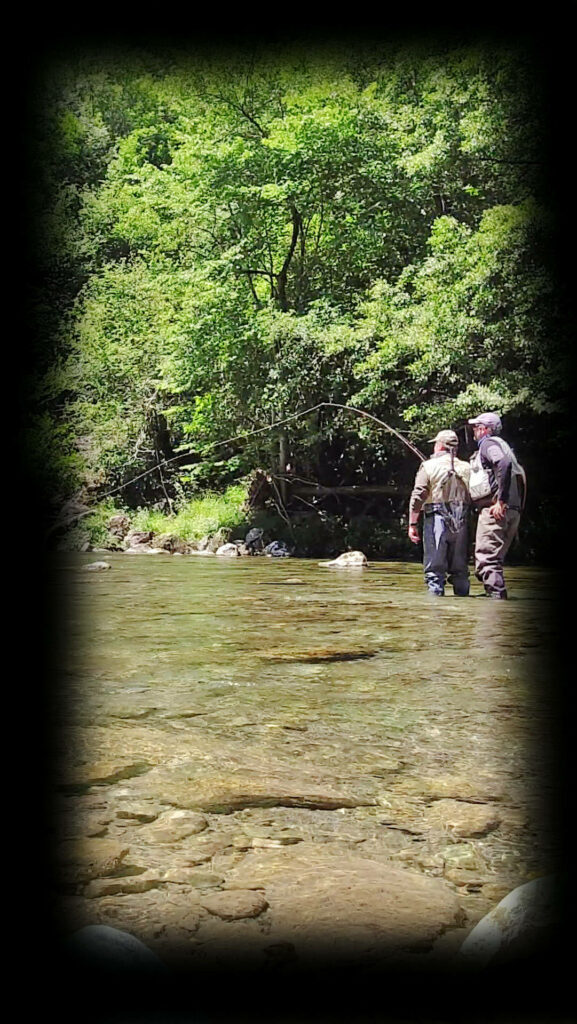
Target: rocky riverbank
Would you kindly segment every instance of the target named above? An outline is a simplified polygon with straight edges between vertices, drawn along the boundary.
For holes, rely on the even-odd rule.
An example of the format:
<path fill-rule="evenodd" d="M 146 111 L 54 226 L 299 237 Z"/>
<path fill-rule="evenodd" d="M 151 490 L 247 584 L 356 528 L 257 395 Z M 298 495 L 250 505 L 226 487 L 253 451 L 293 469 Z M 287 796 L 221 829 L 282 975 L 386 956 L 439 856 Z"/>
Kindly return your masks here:
<path fill-rule="evenodd" d="M 101 552 L 125 552 L 129 554 L 212 555 L 227 557 L 241 557 L 260 555 L 271 557 L 289 557 L 295 551 L 283 541 L 267 538 L 261 528 L 251 528 L 244 537 L 232 540 L 232 530 L 223 528 L 196 541 L 187 540 L 175 533 L 166 533 L 158 534 L 151 530 L 146 531 L 132 529 L 129 517 L 122 514 L 112 516 L 108 523 L 108 536 L 102 545 L 93 546 L 86 542 L 81 550 Z"/>

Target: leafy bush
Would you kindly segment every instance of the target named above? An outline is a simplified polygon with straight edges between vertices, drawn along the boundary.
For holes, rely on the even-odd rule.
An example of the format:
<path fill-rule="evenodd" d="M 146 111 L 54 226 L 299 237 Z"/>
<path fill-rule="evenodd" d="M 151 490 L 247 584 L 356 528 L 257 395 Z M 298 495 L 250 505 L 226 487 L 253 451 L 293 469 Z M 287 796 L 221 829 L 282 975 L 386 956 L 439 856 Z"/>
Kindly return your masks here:
<path fill-rule="evenodd" d="M 155 534 L 172 533 L 187 541 L 198 540 L 207 535 L 215 534 L 220 528 L 233 530 L 243 522 L 245 517 L 245 505 L 247 498 L 247 488 L 242 484 L 234 484 L 221 494 L 211 492 L 183 503 L 175 514 L 171 516 L 154 509 L 139 509 L 132 519 L 132 528 L 145 531 L 152 530 Z"/>

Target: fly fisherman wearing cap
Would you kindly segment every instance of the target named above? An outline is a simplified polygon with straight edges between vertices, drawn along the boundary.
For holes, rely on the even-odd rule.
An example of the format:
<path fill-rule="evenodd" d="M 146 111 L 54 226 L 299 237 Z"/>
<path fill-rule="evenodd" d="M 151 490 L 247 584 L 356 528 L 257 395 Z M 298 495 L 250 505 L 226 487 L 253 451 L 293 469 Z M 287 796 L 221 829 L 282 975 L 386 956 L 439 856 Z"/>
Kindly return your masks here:
<path fill-rule="evenodd" d="M 471 458 L 471 497 L 479 513 L 475 544 L 475 575 L 483 583 L 486 595 L 495 599 L 507 599 L 504 577 L 504 559 L 517 532 L 526 492 L 526 480 L 524 471 L 507 442 L 500 437 L 502 426 L 500 418 L 496 413 L 484 413 L 468 421 L 473 427 L 474 438 L 479 448 Z"/>
<path fill-rule="evenodd" d="M 432 457 L 423 463 L 417 472 L 409 506 L 409 520 L 408 535 L 413 543 L 419 543 L 418 521 L 421 509 L 424 513 L 423 536 L 424 576 L 429 592 L 437 596 L 443 596 L 446 577 L 452 585 L 455 595 L 464 597 L 469 595 L 469 586 L 467 521 L 469 505 L 468 485 L 470 472 L 469 464 L 455 457 L 458 444 L 457 434 L 451 430 L 441 430 L 433 440 L 434 448 Z"/>

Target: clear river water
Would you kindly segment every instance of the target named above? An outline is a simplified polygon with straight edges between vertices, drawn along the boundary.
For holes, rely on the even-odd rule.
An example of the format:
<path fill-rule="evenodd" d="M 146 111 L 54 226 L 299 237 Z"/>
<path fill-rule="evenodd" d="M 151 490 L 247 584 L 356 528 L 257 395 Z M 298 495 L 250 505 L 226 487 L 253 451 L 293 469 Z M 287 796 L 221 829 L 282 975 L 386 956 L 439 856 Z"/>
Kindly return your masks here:
<path fill-rule="evenodd" d="M 349 876 L 361 879 L 363 864 L 405 872 L 393 878 L 423 879 L 451 902 L 453 918 L 427 930 L 426 949 L 454 949 L 483 914 L 516 885 L 553 871 L 557 849 L 548 809 L 553 799 L 551 725 L 555 712 L 546 682 L 555 636 L 553 583 L 545 569 L 508 567 L 509 602 L 489 602 L 475 580 L 469 599 L 429 597 L 419 563 L 374 562 L 364 569 L 330 569 L 315 560 L 62 553 L 53 568 L 52 592 L 62 611 L 54 734 L 58 752 L 55 846 L 63 866 L 59 897 L 68 929 L 105 922 L 130 932 L 161 953 L 170 939 L 181 956 L 202 956 L 222 943 L 242 941 L 260 951 L 295 894 L 285 881 L 315 866 L 329 885 L 334 864 L 335 907 L 342 891 L 338 865 L 351 862 Z M 110 565 L 104 572 L 87 571 L 98 557 Z M 361 934 L 365 921 L 351 923 Z"/>

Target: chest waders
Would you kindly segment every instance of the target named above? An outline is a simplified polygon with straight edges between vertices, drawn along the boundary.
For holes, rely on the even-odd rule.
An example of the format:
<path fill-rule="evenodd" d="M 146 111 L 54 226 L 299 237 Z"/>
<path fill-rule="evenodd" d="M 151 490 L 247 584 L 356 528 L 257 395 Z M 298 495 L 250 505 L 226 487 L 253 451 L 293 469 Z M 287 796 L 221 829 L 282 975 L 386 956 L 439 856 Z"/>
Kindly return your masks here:
<path fill-rule="evenodd" d="M 425 507 L 423 538 L 425 579 L 429 592 L 437 596 L 443 596 L 446 578 L 452 585 L 455 596 L 468 596 L 469 588 L 467 521 L 468 504 L 465 500 L 449 497 L 451 493 L 458 493 L 458 482 L 465 484 L 454 467 L 454 454 L 451 450 L 451 464 L 446 473 L 438 483 L 438 490 L 448 492 L 448 500 L 432 502 Z"/>

